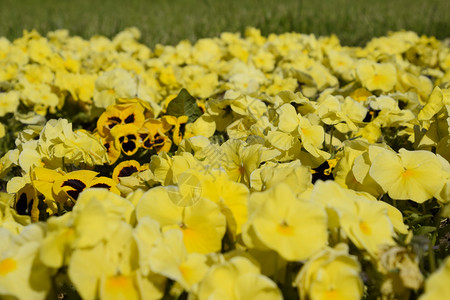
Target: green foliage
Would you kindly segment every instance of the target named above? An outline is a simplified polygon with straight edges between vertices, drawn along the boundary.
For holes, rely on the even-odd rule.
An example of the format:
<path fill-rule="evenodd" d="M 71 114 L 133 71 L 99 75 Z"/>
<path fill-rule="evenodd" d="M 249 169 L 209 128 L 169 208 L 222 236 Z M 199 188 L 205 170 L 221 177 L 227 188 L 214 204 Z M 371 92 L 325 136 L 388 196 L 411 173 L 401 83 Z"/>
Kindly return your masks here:
<path fill-rule="evenodd" d="M 172 100 L 169 104 L 167 108 L 167 114 L 173 116 L 178 117 L 183 116 L 189 116 L 188 123 L 192 123 L 202 115 L 202 112 L 198 106 L 194 97 L 190 95 L 188 91 L 183 88 L 177 96 L 177 97 Z"/>
<path fill-rule="evenodd" d="M 10 39 L 14 39 L 22 35 L 22 29 L 30 30 L 34 28 L 43 34 L 56 29 L 67 28 L 72 35 L 79 35 L 86 38 L 99 34 L 111 37 L 127 27 L 136 26 L 142 31 L 142 42 L 153 48 L 157 43 L 166 44 L 175 44 L 184 38 L 194 41 L 200 38 L 216 36 L 225 31 L 232 32 L 243 32 L 247 26 L 253 26 L 261 29 L 264 34 L 294 31 L 319 35 L 337 34 L 344 45 L 362 45 L 375 36 L 381 36 L 390 31 L 403 29 L 412 30 L 420 34 L 432 35 L 439 39 L 447 38 L 450 31 L 450 2 L 445 0 L 402 0 L 392 1 L 386 0 L 368 1 L 346 0 L 328 0 L 318 1 L 296 0 L 275 1 L 263 0 L 231 0 L 223 1 L 201 0 L 154 0 L 150 1 L 130 0 L 125 6 L 123 1 L 115 0 L 103 1 L 97 0 L 61 1 L 43 0 L 39 1 L 27 0 L 1 0 L 0 5 L 0 18 L 2 22 L 0 29 L 0 36 L 5 36 Z"/>

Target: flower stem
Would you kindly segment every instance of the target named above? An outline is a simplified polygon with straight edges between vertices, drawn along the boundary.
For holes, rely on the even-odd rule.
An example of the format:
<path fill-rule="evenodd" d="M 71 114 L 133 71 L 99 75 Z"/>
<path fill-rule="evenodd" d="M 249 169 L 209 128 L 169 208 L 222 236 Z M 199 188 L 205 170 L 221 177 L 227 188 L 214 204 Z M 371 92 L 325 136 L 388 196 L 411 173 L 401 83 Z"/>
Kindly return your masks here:
<path fill-rule="evenodd" d="M 333 141 L 333 137 L 335 128 L 333 125 L 330 131 L 330 134 L 329 149 L 331 155 L 331 159 L 334 158 L 334 147 L 332 141 Z"/>
<path fill-rule="evenodd" d="M 436 263 L 434 247 L 438 236 L 439 228 L 441 219 L 440 212 L 439 210 L 439 212 L 436 216 L 435 223 L 436 230 L 432 233 L 432 236 L 429 243 L 429 250 L 428 248 L 429 253 L 428 257 L 430 269 L 431 273 L 435 272 L 436 268 Z"/>
<path fill-rule="evenodd" d="M 62 160 L 62 170 L 67 173 L 67 171 L 65 163 L 65 158 L 63 155 Z"/>

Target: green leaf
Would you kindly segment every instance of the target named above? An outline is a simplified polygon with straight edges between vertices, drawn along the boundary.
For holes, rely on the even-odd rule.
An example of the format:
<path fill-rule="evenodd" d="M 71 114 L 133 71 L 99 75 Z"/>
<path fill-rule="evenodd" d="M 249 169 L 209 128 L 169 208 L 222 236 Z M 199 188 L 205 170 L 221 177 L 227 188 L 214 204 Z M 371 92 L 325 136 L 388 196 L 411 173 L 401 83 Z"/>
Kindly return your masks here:
<path fill-rule="evenodd" d="M 417 235 L 424 235 L 428 233 L 434 232 L 436 229 L 436 227 L 432 226 L 422 226 L 414 233 Z"/>
<path fill-rule="evenodd" d="M 195 99 L 187 90 L 183 88 L 177 96 L 177 97 L 172 100 L 169 104 L 167 108 L 167 114 L 172 116 L 179 117 L 185 115 L 189 118 L 187 123 L 191 123 L 198 119 L 202 115 L 202 111 L 198 106 Z"/>
<path fill-rule="evenodd" d="M 417 224 L 424 223 L 434 217 L 432 216 L 434 215 L 430 214 L 421 215 L 414 214 L 410 216 L 412 217 L 411 225 L 415 225 Z"/>

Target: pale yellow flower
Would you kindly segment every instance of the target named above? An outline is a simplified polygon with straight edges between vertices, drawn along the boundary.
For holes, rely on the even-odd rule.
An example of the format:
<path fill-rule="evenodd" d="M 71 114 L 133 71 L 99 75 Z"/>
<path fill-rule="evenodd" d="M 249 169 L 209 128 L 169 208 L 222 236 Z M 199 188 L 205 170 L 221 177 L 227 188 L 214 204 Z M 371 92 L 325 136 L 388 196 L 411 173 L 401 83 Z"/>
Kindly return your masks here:
<path fill-rule="evenodd" d="M 199 198 L 190 206 L 185 207 L 175 204 L 175 200 L 186 195 L 176 186 L 170 186 L 168 187 L 156 187 L 143 194 L 136 207 L 136 216 L 138 221 L 147 216 L 159 222 L 163 232 L 172 229 L 180 230 L 183 234 L 183 238 L 186 248 L 189 253 L 195 252 L 204 253 L 204 254 L 221 250 L 221 242 L 226 229 L 226 220 L 218 205 L 212 201 L 205 198 Z M 190 190 L 187 185 L 186 192 Z"/>
<path fill-rule="evenodd" d="M 443 169 L 442 164 L 436 156 L 436 155 L 428 151 L 419 150 L 411 151 L 400 149 L 399 154 L 385 149 L 382 149 L 378 155 L 373 160 L 370 169 L 370 175 L 383 189 L 392 199 L 407 200 L 412 200 L 416 202 L 421 203 L 433 197 L 436 193 L 442 189 L 445 182 L 446 173 Z"/>
<path fill-rule="evenodd" d="M 272 300 L 282 299 L 282 294 L 274 282 L 267 277 L 260 274 L 258 267 L 245 257 L 237 256 L 224 263 L 216 264 L 209 269 L 200 285 L 196 294 L 199 300 L 208 299 L 257 299 Z"/>
<path fill-rule="evenodd" d="M 359 61 L 356 68 L 356 73 L 359 80 L 369 91 L 380 90 L 384 92 L 388 92 L 393 89 L 397 81 L 397 73 L 396 69 L 394 65 L 390 63 L 378 63 L 364 59 Z"/>
<path fill-rule="evenodd" d="M 446 299 L 450 297 L 450 286 L 448 283 L 450 279 L 450 259 L 448 256 L 442 263 L 441 267 L 434 273 L 432 273 L 425 283 L 425 291 L 423 295 L 418 299 L 423 300 Z"/>
<path fill-rule="evenodd" d="M 334 248 L 326 248 L 312 257 L 301 269 L 294 283 L 298 290 L 301 299 L 337 299 L 341 300 L 354 299 L 361 299 L 363 292 L 363 283 L 359 275 L 361 267 L 357 259 L 348 253 L 348 246 L 345 244 L 339 244 Z"/>
<path fill-rule="evenodd" d="M 325 210 L 322 206 L 312 202 L 299 200 L 295 196 L 288 185 L 284 183 L 279 184 L 264 192 L 254 193 L 250 196 L 249 205 L 249 209 L 250 213 L 249 220 L 243 227 L 243 238 L 245 243 L 250 247 L 258 243 L 262 243 L 267 248 L 275 250 L 285 259 L 290 261 L 307 259 L 317 251 L 326 246 L 328 237 L 327 226 L 327 219 Z"/>

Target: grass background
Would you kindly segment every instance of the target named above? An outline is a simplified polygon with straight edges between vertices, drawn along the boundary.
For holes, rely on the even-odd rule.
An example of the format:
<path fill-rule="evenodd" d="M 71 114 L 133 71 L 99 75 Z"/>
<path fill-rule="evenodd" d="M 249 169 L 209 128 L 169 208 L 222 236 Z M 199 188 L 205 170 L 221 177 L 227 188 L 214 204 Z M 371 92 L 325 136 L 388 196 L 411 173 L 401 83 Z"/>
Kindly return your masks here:
<path fill-rule="evenodd" d="M 264 34 L 294 31 L 319 35 L 337 34 L 344 45 L 364 45 L 371 37 L 385 35 L 388 31 L 401 29 L 412 30 L 420 34 L 433 35 L 440 39 L 450 37 L 450 1 L 444 0 L 318 0 L 224 0 L 220 1 L 210 0 L 111 0 L 107 1 L 91 0 L 0 0 L 0 36 L 4 36 L 11 40 L 21 36 L 23 29 L 36 29 L 42 34 L 55 29 L 67 28 L 72 35 L 79 35 L 86 38 L 99 34 L 111 37 L 126 27 L 135 26 L 141 30 L 142 34 L 141 42 L 151 47 L 158 43 L 165 44 L 174 44 L 183 39 L 194 41 L 199 38 L 217 36 L 222 32 L 243 32 L 246 26 L 253 26 L 261 29 Z"/>

